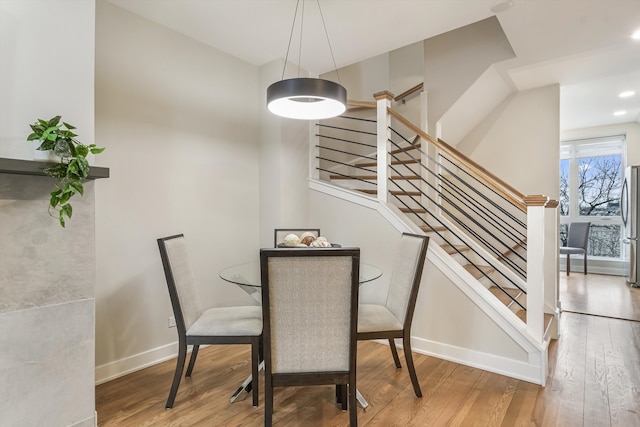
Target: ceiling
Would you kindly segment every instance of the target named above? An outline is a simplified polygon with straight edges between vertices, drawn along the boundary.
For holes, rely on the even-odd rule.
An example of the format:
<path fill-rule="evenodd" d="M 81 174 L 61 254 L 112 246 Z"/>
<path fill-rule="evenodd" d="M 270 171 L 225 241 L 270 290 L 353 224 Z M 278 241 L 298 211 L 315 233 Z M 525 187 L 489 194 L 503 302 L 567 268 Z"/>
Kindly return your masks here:
<path fill-rule="evenodd" d="M 336 64 L 340 68 L 408 45 L 477 21 L 496 15 L 517 57 L 496 65 L 501 73 L 518 91 L 556 83 L 561 84 L 561 128 L 569 129 L 635 121 L 640 122 L 640 40 L 631 39 L 631 35 L 640 29 L 640 0 L 322 0 L 320 4 Z M 296 5 L 296 0 L 106 0 L 111 3 L 258 66 L 285 57 Z M 303 48 L 299 50 L 299 41 L 294 37 L 289 58 L 297 63 L 299 51 L 301 65 L 317 75 L 335 69 L 315 1 L 306 0 L 304 16 Z M 637 95 L 627 98 L 619 98 L 618 93 L 633 89 Z M 617 110 L 626 110 L 626 115 L 613 116 Z"/>

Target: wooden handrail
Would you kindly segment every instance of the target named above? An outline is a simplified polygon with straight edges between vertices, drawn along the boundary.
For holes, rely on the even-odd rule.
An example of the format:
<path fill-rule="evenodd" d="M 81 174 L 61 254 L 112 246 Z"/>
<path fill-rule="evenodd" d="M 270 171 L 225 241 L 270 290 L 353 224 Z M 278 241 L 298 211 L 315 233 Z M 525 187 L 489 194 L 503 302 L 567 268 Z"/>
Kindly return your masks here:
<path fill-rule="evenodd" d="M 400 114 L 389 107 L 387 109 L 388 113 L 414 132 L 419 136 L 441 150 L 445 152 L 475 173 L 478 177 L 482 178 L 489 187 L 509 201 L 520 210 L 527 213 L 527 203 L 525 203 L 525 195 L 456 149 L 440 139 L 435 140 L 429 135 Z M 348 106 L 367 108 L 377 108 L 377 103 L 369 101 L 347 100 Z M 401 99 L 411 93 L 422 88 L 424 83 L 420 83 L 402 94 L 398 95 L 395 100 Z M 558 204 L 557 200 L 550 199 L 546 202 L 548 207 L 554 207 Z"/>
<path fill-rule="evenodd" d="M 378 104 L 374 101 L 363 101 L 351 100 L 347 100 L 347 106 L 362 107 L 376 109 Z"/>
<path fill-rule="evenodd" d="M 525 195 L 508 184 L 445 142 L 440 139 L 436 140 L 416 126 L 407 119 L 388 106 L 387 110 L 389 114 L 421 137 L 463 164 L 484 180 L 489 187 L 509 201 L 522 211 L 526 213 L 527 207 L 524 201 Z"/>
<path fill-rule="evenodd" d="M 424 86 L 424 83 L 422 82 L 395 97 L 393 101 L 399 101 L 407 97 L 413 93 L 419 90 L 422 90 Z"/>

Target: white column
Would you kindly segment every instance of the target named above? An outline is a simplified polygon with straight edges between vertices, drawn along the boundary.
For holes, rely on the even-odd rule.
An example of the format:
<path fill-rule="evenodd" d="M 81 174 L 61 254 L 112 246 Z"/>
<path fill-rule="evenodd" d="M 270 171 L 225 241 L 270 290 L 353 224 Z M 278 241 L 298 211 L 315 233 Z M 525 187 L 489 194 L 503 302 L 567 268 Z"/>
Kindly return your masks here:
<path fill-rule="evenodd" d="M 558 287 L 559 277 L 559 242 L 557 200 L 550 200 L 546 205 L 544 211 L 544 226 L 545 240 L 544 245 L 545 249 L 544 253 L 545 259 L 545 274 L 544 281 L 545 287 L 544 291 L 545 311 L 553 314 L 555 318 L 550 331 L 551 338 L 558 339 L 558 324 L 560 309 L 558 302 L 559 300 L 559 291 Z"/>
<path fill-rule="evenodd" d="M 390 155 L 388 154 L 390 149 L 390 123 L 391 119 L 386 108 L 390 107 L 394 95 L 387 91 L 374 94 L 377 104 L 377 197 L 379 201 L 387 203 L 388 194 L 388 181 L 389 173 L 388 168 Z"/>
<path fill-rule="evenodd" d="M 527 314 L 526 319 L 527 329 L 534 338 L 540 342 L 543 342 L 544 328 L 544 302 L 545 260 L 545 235 L 544 231 L 545 225 L 545 205 L 549 199 L 545 196 L 537 195 L 526 196 L 524 201 L 527 206 Z"/>

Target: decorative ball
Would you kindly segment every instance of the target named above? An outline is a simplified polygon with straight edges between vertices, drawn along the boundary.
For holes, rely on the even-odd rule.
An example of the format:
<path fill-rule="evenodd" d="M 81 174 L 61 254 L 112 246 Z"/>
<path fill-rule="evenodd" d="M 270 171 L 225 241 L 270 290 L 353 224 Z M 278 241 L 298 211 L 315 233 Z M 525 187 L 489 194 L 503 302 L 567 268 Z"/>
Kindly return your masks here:
<path fill-rule="evenodd" d="M 303 240 L 308 237 L 312 237 L 315 241 L 316 237 L 315 234 L 307 231 L 301 234 L 300 239 Z"/>
<path fill-rule="evenodd" d="M 296 235 L 294 234 L 290 234 L 285 237 L 284 241 L 284 245 L 289 247 L 293 247 L 298 246 L 301 244 L 300 238 Z"/>
<path fill-rule="evenodd" d="M 319 237 L 313 241 L 311 245 L 314 247 L 331 247 L 331 243 L 327 241 L 328 240 L 324 237 L 321 236 Z"/>
<path fill-rule="evenodd" d="M 308 235 L 304 237 L 301 237 L 301 243 L 307 246 L 311 246 L 311 245 L 316 239 L 316 237 L 312 235 Z"/>

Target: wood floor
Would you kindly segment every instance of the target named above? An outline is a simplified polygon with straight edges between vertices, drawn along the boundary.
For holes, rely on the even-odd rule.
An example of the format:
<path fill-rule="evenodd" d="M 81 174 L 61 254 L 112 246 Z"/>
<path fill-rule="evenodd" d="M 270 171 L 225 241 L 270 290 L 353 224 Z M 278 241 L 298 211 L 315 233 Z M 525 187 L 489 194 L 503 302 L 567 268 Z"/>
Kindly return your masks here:
<path fill-rule="evenodd" d="M 561 272 L 559 287 L 562 309 L 568 311 L 640 321 L 640 288 L 633 288 L 627 285 L 623 277 L 594 274 L 572 273 L 568 276 Z"/>
<path fill-rule="evenodd" d="M 547 388 L 420 354 L 415 354 L 416 370 L 423 389 L 423 398 L 415 399 L 406 369 L 395 369 L 388 347 L 374 342 L 360 342 L 358 349 L 358 387 L 371 405 L 365 410 L 357 409 L 360 426 L 609 426 L 640 427 L 640 322 L 566 312 L 562 316 L 559 340 L 551 343 Z M 99 426 L 263 426 L 263 389 L 261 383 L 260 406 L 252 407 L 250 398 L 230 405 L 228 398 L 250 371 L 248 346 L 212 346 L 201 350 L 192 378 L 182 381 L 173 410 L 164 408 L 175 364 L 174 359 L 98 386 L 95 391 Z M 348 415 L 333 403 L 334 389 L 330 387 L 276 389 L 274 426 L 348 426 Z"/>

